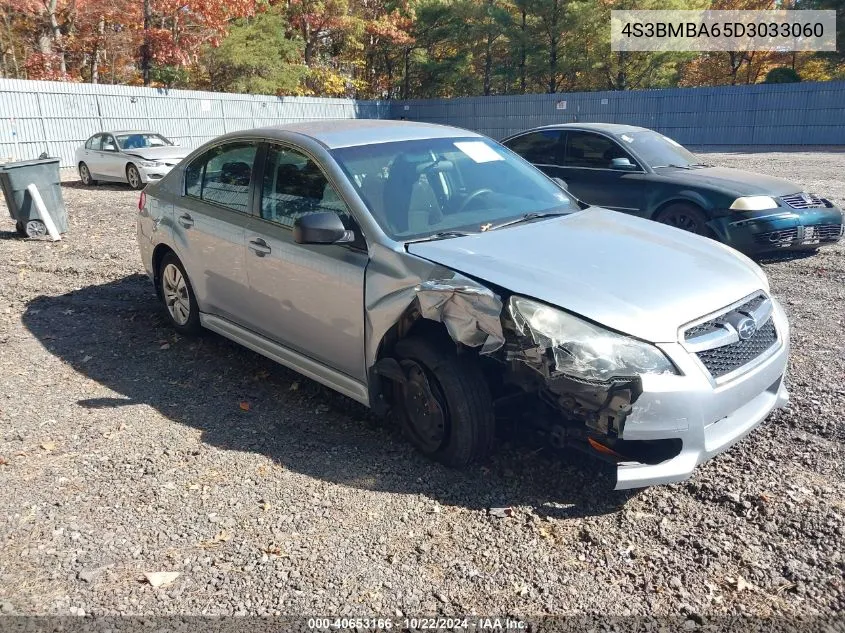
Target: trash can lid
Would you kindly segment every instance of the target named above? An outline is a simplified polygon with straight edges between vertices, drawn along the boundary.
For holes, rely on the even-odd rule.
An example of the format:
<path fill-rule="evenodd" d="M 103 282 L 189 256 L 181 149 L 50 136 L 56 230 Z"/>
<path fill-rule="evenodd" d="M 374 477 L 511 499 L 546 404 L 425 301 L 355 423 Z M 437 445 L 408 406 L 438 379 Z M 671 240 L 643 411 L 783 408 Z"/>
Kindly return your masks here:
<path fill-rule="evenodd" d="M 0 164 L 0 170 L 5 170 L 45 164 L 56 163 L 60 161 L 60 158 L 56 157 L 55 158 L 37 159 L 22 161 L 7 162 Z"/>

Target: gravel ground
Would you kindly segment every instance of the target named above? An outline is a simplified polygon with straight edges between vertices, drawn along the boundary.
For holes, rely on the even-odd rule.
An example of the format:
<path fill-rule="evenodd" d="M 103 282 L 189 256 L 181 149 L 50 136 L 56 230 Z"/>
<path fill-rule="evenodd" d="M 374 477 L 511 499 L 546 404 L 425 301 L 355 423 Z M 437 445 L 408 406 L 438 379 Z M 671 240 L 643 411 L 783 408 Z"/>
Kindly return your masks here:
<path fill-rule="evenodd" d="M 0 612 L 26 614 L 323 614 L 327 615 L 582 614 L 677 616 L 694 623 L 725 615 L 780 617 L 833 614 L 845 609 L 845 469 L 842 406 L 845 401 L 845 246 L 828 247 L 815 256 L 764 263 L 775 295 L 783 301 L 792 323 L 791 404 L 733 449 L 700 468 L 691 481 L 624 496 L 610 492 L 608 474 L 591 460 L 539 451 L 527 440 L 511 439 L 489 465 L 467 472 L 452 471 L 417 456 L 389 425 L 374 420 L 364 408 L 213 334 L 182 340 L 167 327 L 138 259 L 134 237 L 137 194 L 119 185 L 86 189 L 71 180 L 63 186 L 72 232 L 56 244 L 18 239 L 4 207 L 0 216 Z M 845 153 L 709 154 L 710 162 L 784 175 L 845 205 Z M 144 572 L 180 572 L 177 579 L 156 589 L 144 580 Z M 497 519 L 488 508 L 513 506 L 513 516 Z"/>

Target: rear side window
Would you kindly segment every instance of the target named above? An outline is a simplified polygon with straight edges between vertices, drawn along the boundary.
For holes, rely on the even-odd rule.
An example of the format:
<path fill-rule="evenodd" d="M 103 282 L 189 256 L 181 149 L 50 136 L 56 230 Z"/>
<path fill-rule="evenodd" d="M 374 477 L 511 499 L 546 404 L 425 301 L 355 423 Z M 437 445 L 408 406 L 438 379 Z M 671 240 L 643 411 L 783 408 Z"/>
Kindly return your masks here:
<path fill-rule="evenodd" d="M 561 130 L 543 130 L 520 136 L 505 143 L 507 147 L 530 162 L 537 164 L 559 164 L 562 157 Z"/>
<path fill-rule="evenodd" d="M 347 207 L 316 163 L 303 153 L 289 148 L 271 145 L 268 151 L 263 178 L 261 205 L 261 218 L 292 229 L 297 218 L 316 212 L 333 212 L 338 214 L 347 226 L 350 219 Z"/>
<path fill-rule="evenodd" d="M 185 195 L 247 213 L 249 209 L 249 189 L 252 178 L 252 172 L 258 145 L 254 142 L 236 142 L 215 147 L 193 161 L 186 169 Z"/>
<path fill-rule="evenodd" d="M 566 165 L 574 167 L 611 168 L 611 161 L 615 158 L 628 158 L 633 162 L 633 158 L 616 142 L 604 136 L 587 132 L 569 132 L 566 153 Z"/>

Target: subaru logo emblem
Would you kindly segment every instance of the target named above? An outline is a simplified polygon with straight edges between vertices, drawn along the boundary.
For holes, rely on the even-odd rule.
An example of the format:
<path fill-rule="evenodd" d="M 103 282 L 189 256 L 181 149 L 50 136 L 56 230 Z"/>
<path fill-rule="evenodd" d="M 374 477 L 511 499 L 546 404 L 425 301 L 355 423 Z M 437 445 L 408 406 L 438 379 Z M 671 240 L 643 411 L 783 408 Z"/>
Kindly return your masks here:
<path fill-rule="evenodd" d="M 755 321 L 752 318 L 746 317 L 737 324 L 736 329 L 740 340 L 747 340 L 753 336 L 757 329 Z"/>

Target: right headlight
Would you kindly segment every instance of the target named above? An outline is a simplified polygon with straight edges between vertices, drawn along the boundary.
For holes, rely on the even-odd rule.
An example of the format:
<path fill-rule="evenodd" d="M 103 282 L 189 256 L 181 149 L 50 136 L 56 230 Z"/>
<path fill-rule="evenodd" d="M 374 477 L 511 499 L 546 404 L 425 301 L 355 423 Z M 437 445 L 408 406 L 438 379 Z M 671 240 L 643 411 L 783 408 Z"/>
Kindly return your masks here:
<path fill-rule="evenodd" d="M 524 297 L 512 296 L 509 301 L 509 312 L 519 333 L 525 336 L 531 336 L 535 344 L 552 349 L 557 370 L 572 377 L 593 381 L 606 381 L 616 377 L 629 377 L 646 374 L 678 374 L 677 370 L 668 358 L 655 346 L 608 330 L 555 308 Z"/>
<path fill-rule="evenodd" d="M 746 196 L 737 198 L 731 205 L 729 209 L 743 211 L 755 211 L 773 209 L 778 208 L 778 202 L 773 198 L 769 196 Z"/>

